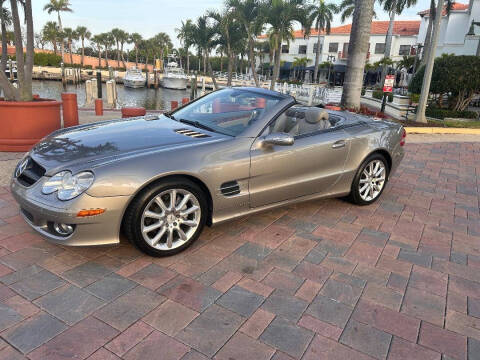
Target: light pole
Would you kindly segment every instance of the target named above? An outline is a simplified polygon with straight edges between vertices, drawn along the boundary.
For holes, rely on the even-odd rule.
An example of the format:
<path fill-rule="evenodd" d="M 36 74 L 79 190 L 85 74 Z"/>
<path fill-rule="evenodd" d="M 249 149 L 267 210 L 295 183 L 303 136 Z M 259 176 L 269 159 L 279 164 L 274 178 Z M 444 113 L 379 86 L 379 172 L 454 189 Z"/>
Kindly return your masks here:
<path fill-rule="evenodd" d="M 475 36 L 475 31 L 474 27 L 475 25 L 480 26 L 480 22 L 475 22 L 473 18 L 471 24 L 469 31 L 466 35 L 469 36 Z M 480 37 L 477 46 L 476 56 L 480 56 Z"/>

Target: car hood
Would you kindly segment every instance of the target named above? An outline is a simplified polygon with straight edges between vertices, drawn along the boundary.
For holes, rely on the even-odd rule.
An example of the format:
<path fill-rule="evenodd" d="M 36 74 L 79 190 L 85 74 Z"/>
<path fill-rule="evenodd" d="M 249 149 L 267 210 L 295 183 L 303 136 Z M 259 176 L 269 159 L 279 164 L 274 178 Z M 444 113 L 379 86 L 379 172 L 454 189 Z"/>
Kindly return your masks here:
<path fill-rule="evenodd" d="M 162 115 L 160 116 L 148 116 L 140 118 L 114 120 L 79 126 L 57 131 L 42 140 L 32 149 L 30 156 L 46 169 L 46 174 L 51 175 L 57 171 L 68 169 L 73 171 L 90 168 L 128 156 L 140 155 L 144 153 L 163 149 L 167 150 L 181 146 L 192 146 L 226 138 L 225 135 L 210 132 L 183 124 Z M 204 135 L 204 137 L 194 137 L 176 132 L 183 129 L 188 129 Z"/>

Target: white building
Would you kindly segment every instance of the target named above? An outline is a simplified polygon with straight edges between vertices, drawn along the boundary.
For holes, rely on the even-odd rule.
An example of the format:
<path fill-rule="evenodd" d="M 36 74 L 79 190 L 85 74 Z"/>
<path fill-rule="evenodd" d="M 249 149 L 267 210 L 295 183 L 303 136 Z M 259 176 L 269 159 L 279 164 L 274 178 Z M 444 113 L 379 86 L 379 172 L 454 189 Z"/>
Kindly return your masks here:
<path fill-rule="evenodd" d="M 480 32 L 480 26 L 476 26 L 474 29 L 476 35 L 468 35 L 472 21 L 480 21 L 480 0 L 470 0 L 469 4 L 457 3 L 453 3 L 449 16 L 444 10 L 441 22 L 441 26 L 435 55 L 438 57 L 444 54 L 467 55 L 476 55 L 479 48 Z M 417 43 L 424 44 L 430 15 L 429 9 L 419 13 L 421 20 Z"/>
<path fill-rule="evenodd" d="M 345 63 L 348 56 L 348 47 L 350 36 L 351 24 L 331 28 L 330 35 L 323 32 L 320 39 L 321 53 L 321 58 L 319 62 L 329 61 Z M 316 29 L 312 29 L 310 34 L 306 39 L 303 31 L 299 30 L 294 32 L 294 40 L 287 44 L 286 42 L 282 44 L 282 52 L 281 61 L 292 62 L 297 58 L 308 57 L 308 66 L 314 65 L 316 49 L 317 37 L 318 33 Z M 420 25 L 420 21 L 395 21 L 394 26 L 392 43 L 391 56 L 394 61 L 400 60 L 405 55 L 411 54 L 411 47 L 416 44 Z M 370 45 L 368 56 L 369 62 L 373 63 L 382 59 L 384 55 L 385 39 L 388 28 L 389 21 L 373 21 L 371 26 Z M 266 35 L 261 35 L 258 40 L 266 39 Z M 268 54 L 264 61 L 269 62 Z"/>

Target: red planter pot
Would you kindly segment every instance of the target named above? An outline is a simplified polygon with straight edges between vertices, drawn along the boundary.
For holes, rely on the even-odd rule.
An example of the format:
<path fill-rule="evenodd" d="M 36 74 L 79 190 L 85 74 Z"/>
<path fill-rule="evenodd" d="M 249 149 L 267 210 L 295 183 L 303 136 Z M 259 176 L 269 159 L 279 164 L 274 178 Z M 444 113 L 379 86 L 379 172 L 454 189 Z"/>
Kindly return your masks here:
<path fill-rule="evenodd" d="M 4 101 L 0 98 L 0 151 L 19 152 L 28 151 L 41 139 L 52 132 L 60 128 L 61 124 L 60 112 L 61 102 L 48 99 L 35 99 L 29 102 L 22 102 Z"/>

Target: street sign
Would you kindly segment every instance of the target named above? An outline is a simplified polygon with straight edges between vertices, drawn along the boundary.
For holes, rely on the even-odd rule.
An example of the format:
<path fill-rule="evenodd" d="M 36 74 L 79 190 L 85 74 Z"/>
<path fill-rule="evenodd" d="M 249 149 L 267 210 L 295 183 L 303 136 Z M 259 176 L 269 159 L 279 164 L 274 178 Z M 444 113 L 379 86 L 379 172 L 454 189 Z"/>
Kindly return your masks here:
<path fill-rule="evenodd" d="M 384 84 L 383 88 L 383 92 L 387 92 L 391 93 L 393 90 L 395 75 L 386 75 Z"/>

